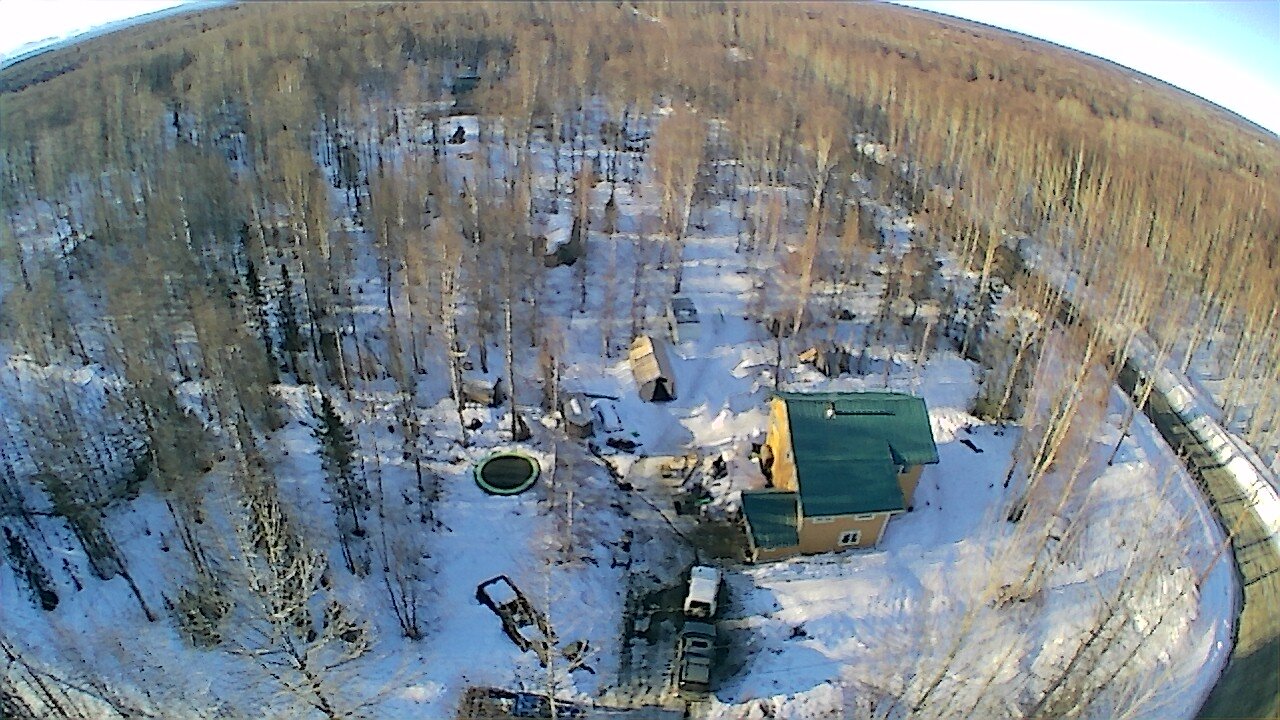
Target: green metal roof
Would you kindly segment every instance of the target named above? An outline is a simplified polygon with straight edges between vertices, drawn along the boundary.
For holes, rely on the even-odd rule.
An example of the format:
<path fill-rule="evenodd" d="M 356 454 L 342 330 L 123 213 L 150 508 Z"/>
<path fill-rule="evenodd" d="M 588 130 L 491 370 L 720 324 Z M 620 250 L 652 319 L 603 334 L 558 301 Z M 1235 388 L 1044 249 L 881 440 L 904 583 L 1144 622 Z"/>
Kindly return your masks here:
<path fill-rule="evenodd" d="M 800 503 L 806 517 L 905 510 L 904 500 L 897 479 L 897 466 L 938 463 L 938 457 L 924 400 L 913 395 L 885 392 L 842 393 L 780 393 L 776 395 L 786 403 L 800 494 Z"/>
<path fill-rule="evenodd" d="M 775 549 L 795 547 L 799 544 L 797 529 L 797 506 L 795 493 L 775 491 L 744 491 L 741 496 L 743 510 L 755 547 L 763 549 Z"/>

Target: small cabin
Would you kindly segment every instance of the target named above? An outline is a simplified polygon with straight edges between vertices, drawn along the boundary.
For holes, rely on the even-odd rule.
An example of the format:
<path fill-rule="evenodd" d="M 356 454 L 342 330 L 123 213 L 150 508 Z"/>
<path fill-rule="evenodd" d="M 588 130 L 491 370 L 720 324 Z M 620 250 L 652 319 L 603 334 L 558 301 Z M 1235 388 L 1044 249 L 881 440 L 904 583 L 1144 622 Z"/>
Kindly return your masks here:
<path fill-rule="evenodd" d="M 701 325 L 697 310 L 692 300 L 686 297 L 675 297 L 670 302 L 668 308 L 668 320 L 672 342 L 677 343 L 685 341 L 697 341 L 701 336 Z"/>
<path fill-rule="evenodd" d="M 471 72 L 464 72 L 455 76 L 451 88 L 452 93 L 456 96 L 463 96 L 469 94 L 475 90 L 479 84 L 481 79 L 479 75 Z"/>
<path fill-rule="evenodd" d="M 477 73 L 465 72 L 456 76 L 451 84 L 450 88 L 454 101 L 452 110 L 454 114 L 474 114 L 477 109 L 474 94 L 482 79 Z"/>
<path fill-rule="evenodd" d="M 630 348 L 628 357 L 640 397 L 647 402 L 659 402 L 675 400 L 677 396 L 676 382 L 665 343 L 647 335 L 639 335 L 633 342 Z"/>

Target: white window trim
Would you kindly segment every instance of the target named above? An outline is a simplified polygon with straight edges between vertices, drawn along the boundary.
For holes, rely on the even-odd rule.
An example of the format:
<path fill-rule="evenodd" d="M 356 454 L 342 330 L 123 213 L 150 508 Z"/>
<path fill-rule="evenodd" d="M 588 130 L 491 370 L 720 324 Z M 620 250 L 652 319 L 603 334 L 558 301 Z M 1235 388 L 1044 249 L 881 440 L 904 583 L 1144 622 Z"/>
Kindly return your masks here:
<path fill-rule="evenodd" d="M 856 521 L 861 521 L 870 520 L 876 518 L 878 514 L 876 513 L 865 513 L 853 515 L 853 519 Z"/>
<path fill-rule="evenodd" d="M 804 519 L 806 523 L 815 524 L 827 524 L 835 521 L 837 517 L 831 516 L 815 516 Z"/>
<path fill-rule="evenodd" d="M 861 539 L 861 530 L 850 530 L 842 533 L 838 540 L 838 544 L 843 547 L 852 546 L 859 544 Z M 847 540 L 852 535 L 852 539 L 847 541 Z"/>

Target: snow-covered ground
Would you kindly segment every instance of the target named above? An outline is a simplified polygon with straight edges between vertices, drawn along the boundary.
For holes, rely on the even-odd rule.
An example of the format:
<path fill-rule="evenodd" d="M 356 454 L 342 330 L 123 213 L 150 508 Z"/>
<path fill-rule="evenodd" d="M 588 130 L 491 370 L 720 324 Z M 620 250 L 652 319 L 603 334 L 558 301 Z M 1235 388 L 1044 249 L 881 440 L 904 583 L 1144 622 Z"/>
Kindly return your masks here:
<path fill-rule="evenodd" d="M 1004 521 L 1012 494 L 1003 487 L 1018 429 L 992 427 L 968 414 L 977 392 L 975 365 L 943 352 L 926 363 L 922 378 L 906 372 L 888 376 L 890 389 L 920 392 L 928 401 L 942 462 L 925 470 L 914 512 L 892 522 L 882 545 L 873 551 L 746 568 L 729 574 L 730 617 L 723 625 L 742 654 L 734 659 L 737 672 L 715 694 L 712 717 L 743 718 L 742 712 L 774 713 L 779 717 L 845 717 L 864 709 L 856 703 L 879 692 L 883 698 L 900 696 L 912 674 L 941 671 L 943 657 L 954 650 L 958 655 L 939 691 L 986 717 L 1010 710 L 1015 699 L 1041 690 L 1087 630 L 1108 593 L 1138 579 L 1123 575 L 1132 547 L 1147 550 L 1169 538 L 1151 533 L 1153 527 L 1179 528 L 1174 575 L 1163 591 L 1141 595 L 1135 624 L 1159 624 L 1133 661 L 1152 671 L 1149 688 L 1126 685 L 1099 705 L 1113 703 L 1118 715 L 1165 717 L 1192 712 L 1226 659 L 1232 624 L 1234 587 L 1224 541 L 1194 485 L 1145 418 L 1138 417 L 1113 466 L 1089 484 L 1086 518 L 1062 551 L 1064 565 L 1029 602 L 1000 606 L 996 601 L 1004 583 L 1013 583 L 1025 564 L 1026 546 L 1042 531 Z M 688 242 L 684 290 L 702 312 L 702 339 L 677 345 L 682 397 L 671 404 L 640 403 L 621 361 L 609 369 L 622 398 L 616 406 L 647 454 L 722 453 L 733 467 L 749 467 L 742 454 L 762 438 L 774 341 L 740 315 L 745 310 L 743 260 L 732 252 L 735 237 L 706 234 Z M 806 367 L 788 367 L 789 388 L 883 389 L 885 376 L 827 379 Z M 1117 391 L 1112 393 L 1105 423 L 1089 446 L 1101 466 L 1117 440 L 1129 400 Z M 738 490 L 754 487 L 763 479 L 748 470 L 713 487 L 715 506 L 733 508 Z M 997 690 L 1010 698 L 1010 707 L 976 705 L 986 691 Z"/>
<path fill-rule="evenodd" d="M 845 717 L 870 710 L 863 702 L 908 697 L 912 674 L 941 673 L 948 653 L 958 653 L 938 690 L 952 708 L 970 708 L 956 716 L 993 717 L 1005 714 L 1000 703 L 978 704 L 1002 696 L 1010 703 L 1052 672 L 1048 669 L 1087 630 L 1097 604 L 1124 565 L 1126 543 L 1162 541 L 1149 537 L 1151 527 L 1172 527 L 1190 512 L 1193 520 L 1182 536 L 1187 547 L 1221 548 L 1221 538 L 1172 458 L 1146 426 L 1137 434 L 1140 444 L 1094 482 L 1095 512 L 1070 554 L 1076 567 L 1049 581 L 1031 601 L 1003 606 L 996 604 L 1002 578 L 1011 581 L 1010 558 L 1020 555 L 1010 547 L 1028 540 L 1002 518 L 1009 498 L 1001 486 L 1015 435 L 977 424 L 949 438 L 939 437 L 940 465 L 926 468 L 913 512 L 892 522 L 879 548 L 846 556 L 764 565 L 730 577 L 732 627 L 749 652 L 744 669 L 718 692 L 714 717 L 737 718 L 744 708 L 766 708 L 788 718 Z M 1196 580 L 1198 596 L 1185 602 L 1159 596 L 1146 598 L 1158 615 L 1161 601 L 1176 604 L 1178 617 L 1164 626 L 1157 652 L 1142 655 L 1145 669 L 1167 673 L 1169 683 L 1158 690 L 1162 702 L 1140 709 L 1136 716 L 1157 718 L 1192 712 L 1225 661 L 1233 613 L 1230 561 L 1201 550 L 1188 553 L 1184 567 L 1205 575 Z M 1150 496 L 1168 471 L 1179 484 L 1154 508 Z M 984 451 L 979 454 L 958 442 L 962 436 Z M 1126 714 L 1122 698 L 1117 698 L 1116 716 Z"/>
<path fill-rule="evenodd" d="M 1035 547 L 1050 533 L 1040 518 L 1005 521 L 1013 496 L 1004 486 L 1020 430 L 987 425 L 971 415 L 981 369 L 944 348 L 921 360 L 900 341 L 867 346 L 876 363 L 870 375 L 828 379 L 796 361 L 800 338 L 777 343 L 757 318 L 794 302 L 771 259 L 741 250 L 740 226 L 730 201 L 697 211 L 701 224 L 684 243 L 682 289 L 701 313 L 701 337 L 672 347 L 680 397 L 667 404 L 641 402 L 625 356 L 633 298 L 647 299 L 639 329 L 662 336 L 670 273 L 649 267 L 637 287 L 630 271 L 657 241 L 644 245 L 635 231 L 653 219 L 659 193 L 647 178 L 618 188 L 619 234 L 590 233 L 584 266 L 547 269 L 542 312 L 562 330 L 565 388 L 606 396 L 624 429 L 611 434 L 640 444 L 635 453 L 612 453 L 611 461 L 624 475 L 635 456 L 720 455 L 733 471 L 711 485 L 710 516 L 733 517 L 740 491 L 764 484 L 749 452 L 764 436 L 767 398 L 777 376 L 785 389 L 892 389 L 922 394 L 928 404 L 941 462 L 925 470 L 912 512 L 893 521 L 877 550 L 727 569 L 728 601 L 720 622 L 729 654 L 706 712 L 715 718 L 892 716 L 889 699 L 939 702 L 971 718 L 1012 714 L 1049 690 L 1107 606 L 1125 605 L 1124 628 L 1147 640 L 1133 649 L 1104 703 L 1118 717 L 1189 717 L 1224 663 L 1233 609 L 1230 568 L 1222 537 L 1191 482 L 1145 419 L 1138 417 L 1113 466 L 1104 468 L 1128 402 L 1116 392 L 1084 446 L 1097 476 L 1088 478 L 1074 504 L 1075 522 L 1046 546 L 1034 590 L 1019 590 Z M 624 489 L 583 445 L 555 433 L 553 419 L 534 407 L 534 359 L 519 358 L 521 403 L 535 435 L 520 446 L 540 460 L 544 475 L 532 491 L 516 497 L 487 496 L 470 479 L 473 464 L 494 449 L 510 446 L 503 409 L 470 408 L 467 417 L 482 424 L 463 438 L 438 372 L 420 380 L 426 472 L 439 484 L 429 523 L 416 522 L 410 500 L 415 475 L 392 429 L 395 404 L 383 378 L 339 404 L 356 433 L 362 472 L 374 479 L 387 515 L 370 522 L 371 558 L 398 557 L 420 575 L 424 639 L 406 640 L 390 610 L 379 567 L 363 579 L 341 570 L 333 509 L 313 432 L 314 391 L 295 385 L 278 386 L 286 421 L 269 448 L 282 499 L 296 512 L 302 534 L 332 560 L 332 593 L 370 622 L 372 645 L 335 677 L 345 699 L 371 717 L 448 717 L 468 685 L 536 690 L 588 702 L 607 693 L 617 677 L 628 573 L 673 576 L 688 559 L 654 507 L 662 488 Z M 39 522 L 50 550 L 67 565 L 58 569 L 59 608 L 45 613 L 30 602 L 11 562 L 0 573 L 0 625 L 26 656 L 123 688 L 148 688 L 152 705 L 181 698 L 206 711 L 242 715 L 249 708 L 295 717 L 249 658 L 185 643 L 166 613 L 177 583 L 190 579 L 170 512 L 155 491 L 110 507 L 106 519 L 157 621 L 147 622 L 124 579 L 95 580 L 67 527 L 45 519 Z M 544 668 L 505 637 L 497 617 L 474 598 L 478 583 L 505 574 L 547 615 L 561 640 L 587 642 L 586 669 Z M 835 337 L 850 346 L 874 309 L 883 281 L 869 278 L 843 301 L 856 318 L 832 324 Z M 23 359 L 10 362 L 6 411 L 50 384 Z M 887 252 L 900 254 L 913 224 L 899 210 L 880 208 Z M 475 174 L 475 139 L 445 149 L 455 178 Z M 60 368 L 56 374 L 95 391 L 120 384 L 112 374 Z M 380 296 L 380 275 L 364 246 L 354 263 L 371 298 Z M 234 505 L 225 476 L 209 481 L 209 509 Z M 379 307 L 358 307 L 366 338 L 378 331 Z M 565 214 L 540 217 L 550 235 L 562 234 L 570 219 Z M 550 173 L 549 149 L 539 140 L 538 173 Z M 953 260 L 943 257 L 943 282 L 960 282 Z M 603 182 L 593 190 L 592 208 L 602 207 L 609 190 Z M 505 372 L 496 347 L 489 352 L 493 377 Z M 475 138 L 475 118 L 453 119 Z M 83 412 L 90 416 L 106 402 L 93 396 Z"/>
<path fill-rule="evenodd" d="M 1193 597 L 1178 598 L 1178 583 L 1170 582 L 1167 592 L 1143 596 L 1139 624 L 1160 621 L 1152 643 L 1134 659 L 1161 679 L 1147 695 L 1114 698 L 1117 713 L 1156 718 L 1192 712 L 1226 660 L 1233 610 L 1231 563 L 1221 553 L 1225 542 L 1189 478 L 1148 421 L 1139 416 L 1115 463 L 1090 484 L 1084 526 L 1061 552 L 1065 565 L 1028 603 L 996 604 L 1002 584 L 1015 582 L 1026 561 L 1023 550 L 1043 528 L 1029 528 L 1004 521 L 1013 495 L 1002 486 L 1019 431 L 985 424 L 969 414 L 977 389 L 975 365 L 945 352 L 932 357 L 919 378 L 907 372 L 888 376 L 890 389 L 919 392 L 928 402 L 941 462 L 925 469 L 913 512 L 894 520 L 877 550 L 745 568 L 727 576 L 731 600 L 721 629 L 729 630 L 735 674 L 716 691 L 711 717 L 827 717 L 859 716 L 867 697 L 901 697 L 912 675 L 941 672 L 943 658 L 954 650 L 958 656 L 938 691 L 956 703 L 976 705 L 970 716 L 998 716 L 1004 708 L 977 704 L 983 695 L 1005 693 L 1011 702 L 1047 680 L 1089 625 L 1103 598 L 1120 583 L 1130 548 L 1168 542 L 1168 536 L 1151 534 L 1152 527 L 1180 528 L 1176 572 L 1195 586 Z M 679 376 L 692 397 L 661 406 L 639 403 L 625 389 L 619 412 L 641 429 L 661 428 L 653 452 L 715 451 L 730 459 L 761 437 L 773 350 L 754 325 L 737 319 L 743 305 L 721 289 L 741 282 L 731 251 L 733 237 L 710 237 L 689 244 L 685 288 L 704 313 L 702 340 L 681 344 Z M 884 376 L 827 379 L 808 368 L 792 367 L 789 388 L 852 390 L 884 388 Z M 1089 447 L 1101 466 L 1118 438 L 1128 400 L 1116 390 L 1111 396 L 1106 421 Z M 715 489 L 717 504 L 732 506 L 737 492 L 759 481 L 745 472 Z M 688 447 L 663 445 L 682 427 Z"/>

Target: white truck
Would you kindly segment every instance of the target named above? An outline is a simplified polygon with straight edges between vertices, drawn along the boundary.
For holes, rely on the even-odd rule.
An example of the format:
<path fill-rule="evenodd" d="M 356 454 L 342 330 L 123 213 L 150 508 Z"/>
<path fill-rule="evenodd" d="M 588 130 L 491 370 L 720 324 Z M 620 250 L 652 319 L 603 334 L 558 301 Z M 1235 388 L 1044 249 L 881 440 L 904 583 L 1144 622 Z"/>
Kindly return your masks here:
<path fill-rule="evenodd" d="M 719 569 L 707 566 L 694 565 L 690 571 L 690 577 L 689 590 L 684 603 L 684 612 L 687 617 L 707 619 L 714 617 L 717 609 L 717 597 L 721 580 L 721 573 Z"/>

